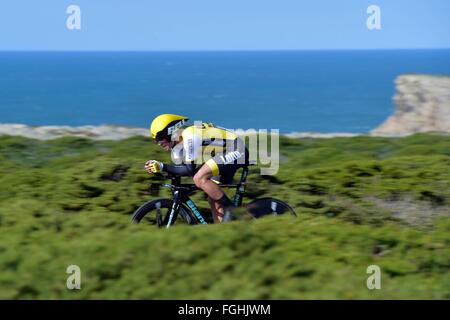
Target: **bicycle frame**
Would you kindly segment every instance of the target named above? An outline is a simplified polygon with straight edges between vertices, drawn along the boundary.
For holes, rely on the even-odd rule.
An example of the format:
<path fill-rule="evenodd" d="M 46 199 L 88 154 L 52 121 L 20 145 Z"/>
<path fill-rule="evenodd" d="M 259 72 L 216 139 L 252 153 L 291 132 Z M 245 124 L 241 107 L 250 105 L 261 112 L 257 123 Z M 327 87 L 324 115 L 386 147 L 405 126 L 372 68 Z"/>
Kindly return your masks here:
<path fill-rule="evenodd" d="M 166 228 L 169 228 L 177 219 L 181 204 L 184 204 L 189 209 L 200 224 L 208 224 L 196 205 L 190 198 L 189 194 L 195 191 L 200 190 L 193 184 L 181 184 L 181 176 L 171 176 L 171 184 L 163 184 L 163 186 L 171 189 L 174 201 L 169 215 L 165 217 L 168 220 L 163 222 L 166 223 Z M 231 188 L 237 188 L 233 199 L 233 204 L 237 207 L 242 205 L 243 198 L 245 191 L 245 185 L 249 170 L 247 166 L 243 168 L 240 180 L 237 184 L 220 184 L 220 187 Z"/>

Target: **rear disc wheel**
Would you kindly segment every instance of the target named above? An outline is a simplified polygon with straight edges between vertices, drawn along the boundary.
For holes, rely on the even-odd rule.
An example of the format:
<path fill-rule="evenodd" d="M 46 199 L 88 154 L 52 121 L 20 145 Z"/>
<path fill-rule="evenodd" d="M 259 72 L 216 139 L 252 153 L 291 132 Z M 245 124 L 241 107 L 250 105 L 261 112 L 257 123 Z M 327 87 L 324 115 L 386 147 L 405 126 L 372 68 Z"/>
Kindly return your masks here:
<path fill-rule="evenodd" d="M 255 218 L 260 218 L 264 216 L 273 215 L 278 215 L 289 214 L 293 216 L 297 216 L 294 210 L 288 204 L 281 200 L 275 198 L 271 198 L 267 197 L 268 198 L 263 198 L 257 199 L 251 202 L 247 206 L 247 212 L 251 214 Z"/>

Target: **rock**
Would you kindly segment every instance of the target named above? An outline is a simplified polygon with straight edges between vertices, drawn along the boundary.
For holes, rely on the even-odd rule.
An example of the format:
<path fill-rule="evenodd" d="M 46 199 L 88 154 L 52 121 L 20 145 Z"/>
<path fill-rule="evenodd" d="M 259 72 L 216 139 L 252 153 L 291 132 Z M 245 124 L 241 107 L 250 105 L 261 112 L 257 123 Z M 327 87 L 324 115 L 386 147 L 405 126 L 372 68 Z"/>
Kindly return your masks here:
<path fill-rule="evenodd" d="M 135 128 L 120 126 L 108 125 L 69 127 L 71 126 L 29 126 L 21 124 L 0 124 L 0 135 L 6 135 L 21 136 L 43 140 L 53 139 L 65 136 L 75 136 L 103 140 L 119 140 L 128 138 L 134 136 L 143 136 L 150 137 L 150 134 L 148 130 L 143 128 Z"/>
<path fill-rule="evenodd" d="M 382 136 L 404 136 L 416 133 L 423 132 L 450 133 L 450 77 L 443 76 L 421 75 L 403 75 L 396 78 L 397 92 L 394 98 L 395 108 L 395 113 L 391 116 L 381 125 L 370 132 L 371 135 Z"/>

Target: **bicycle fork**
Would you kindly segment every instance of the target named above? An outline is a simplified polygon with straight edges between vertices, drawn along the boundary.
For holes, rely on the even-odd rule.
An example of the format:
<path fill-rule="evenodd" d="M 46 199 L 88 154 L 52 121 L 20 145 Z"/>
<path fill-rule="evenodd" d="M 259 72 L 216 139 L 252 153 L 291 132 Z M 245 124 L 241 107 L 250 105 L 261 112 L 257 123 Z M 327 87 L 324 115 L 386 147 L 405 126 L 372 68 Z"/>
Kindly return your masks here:
<path fill-rule="evenodd" d="M 167 229 L 170 228 L 170 227 L 177 217 L 178 211 L 180 206 L 180 202 L 179 191 L 175 191 L 174 194 L 174 202 L 173 202 L 169 216 L 166 227 Z"/>

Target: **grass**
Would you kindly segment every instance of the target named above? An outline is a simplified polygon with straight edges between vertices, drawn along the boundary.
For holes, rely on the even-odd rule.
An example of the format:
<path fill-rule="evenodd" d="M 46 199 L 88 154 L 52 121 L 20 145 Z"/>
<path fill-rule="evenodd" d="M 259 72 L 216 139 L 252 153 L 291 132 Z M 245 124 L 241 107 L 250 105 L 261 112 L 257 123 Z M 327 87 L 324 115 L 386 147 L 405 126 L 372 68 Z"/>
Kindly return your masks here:
<path fill-rule="evenodd" d="M 450 299 L 450 293 L 450 136 L 420 134 L 404 138 L 359 137 L 324 139 L 281 139 L 280 145 L 282 162 L 277 176 L 260 176 L 258 168 L 252 168 L 246 202 L 258 197 L 271 196 L 286 200 L 296 211 L 299 217 L 270 217 L 253 221 L 239 221 L 223 225 L 193 226 L 176 226 L 168 232 L 148 225 L 131 225 L 130 216 L 139 205 L 154 197 L 149 190 L 150 179 L 143 169 L 143 163 L 149 159 L 169 160 L 169 156 L 142 136 L 120 141 L 100 141 L 71 137 L 45 141 L 7 136 L 0 137 L 0 299 L 338 299 Z M 82 290 L 66 289 L 66 267 L 74 264 L 80 266 L 82 274 Z M 382 290 L 368 290 L 366 269 L 371 264 L 379 265 L 382 273 Z M 208 207 L 203 195 L 199 193 L 192 197 L 207 215 Z M 167 191 L 162 191 L 159 196 L 168 197 Z"/>

